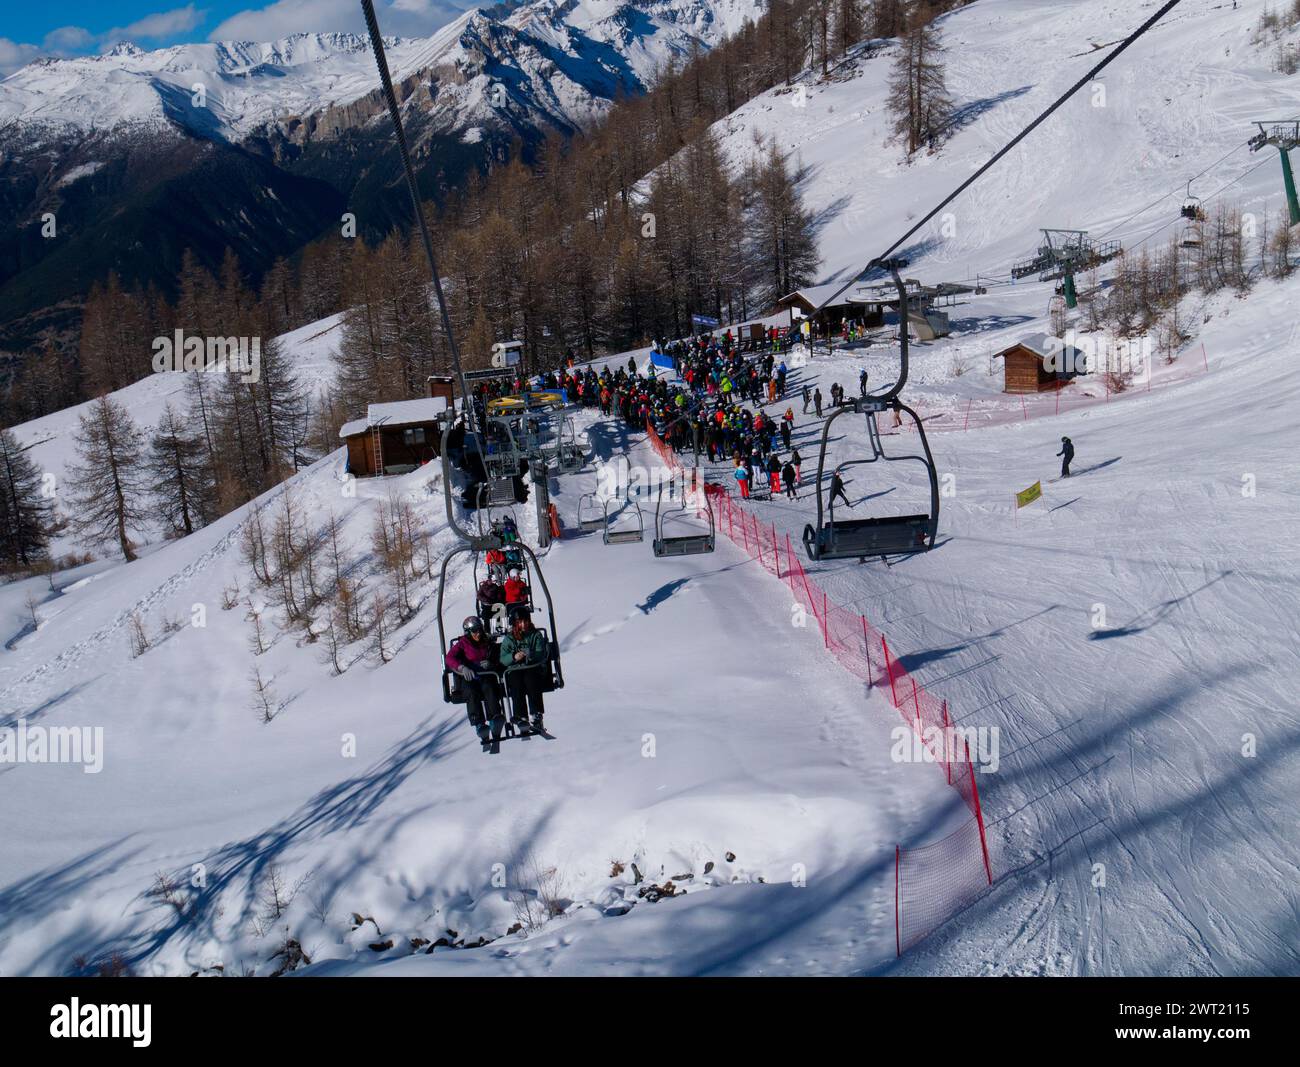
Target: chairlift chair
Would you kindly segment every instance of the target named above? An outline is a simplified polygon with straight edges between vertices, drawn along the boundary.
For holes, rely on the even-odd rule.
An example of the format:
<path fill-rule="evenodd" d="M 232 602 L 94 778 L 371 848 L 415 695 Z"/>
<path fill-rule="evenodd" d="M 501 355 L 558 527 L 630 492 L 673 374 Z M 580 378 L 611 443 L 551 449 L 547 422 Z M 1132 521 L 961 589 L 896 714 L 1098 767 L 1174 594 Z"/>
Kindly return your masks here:
<path fill-rule="evenodd" d="M 659 495 L 656 508 L 656 536 L 652 545 L 654 556 L 660 558 L 710 553 L 714 551 L 716 530 L 714 515 L 706 485 L 702 491 L 705 512 L 709 526 L 708 533 L 670 536 L 665 535 L 665 523 L 673 518 L 688 514 L 690 510 L 684 493 L 665 513 L 662 486 Z"/>
<path fill-rule="evenodd" d="M 548 649 L 548 673 L 542 687 L 544 692 L 552 692 L 563 688 L 564 682 L 559 644 L 555 636 L 558 632 L 553 600 L 537 557 L 527 545 L 520 543 L 519 547 L 526 558 L 530 597 L 528 608 L 531 614 L 534 609 L 533 599 L 539 587 L 544 598 L 548 626 L 536 628 L 546 637 Z M 448 570 L 452 561 L 462 555 L 474 553 L 481 554 L 484 550 L 483 545 L 465 544 L 452 550 L 444 559 L 440 574 L 437 602 L 437 619 L 443 666 L 442 681 L 444 702 L 462 706 L 469 700 L 462 678 L 444 666 L 448 648 L 444 612 Z M 504 692 L 510 674 L 520 667 L 507 667 L 493 671 Z M 474 571 L 477 577 L 477 560 Z"/>
<path fill-rule="evenodd" d="M 628 526 L 614 529 L 614 523 L 618 516 L 611 512 L 611 504 L 620 503 L 611 498 L 606 500 L 604 507 L 604 529 L 603 540 L 606 545 L 641 543 L 644 538 L 644 517 L 639 503 L 631 498 L 630 493 L 625 493 L 619 512 L 624 512 L 631 506 L 636 520 L 636 527 Z"/>
<path fill-rule="evenodd" d="M 585 452 L 577 441 L 576 428 L 572 419 L 563 419 L 560 425 L 558 439 L 559 439 L 556 463 L 558 470 L 562 473 L 578 473 L 585 464 Z"/>
<path fill-rule="evenodd" d="M 937 470 L 920 417 L 898 399 L 909 375 L 909 345 L 905 323 L 899 333 L 900 367 L 898 379 L 885 391 L 854 399 L 838 408 L 824 420 L 816 483 L 817 503 L 817 525 L 808 524 L 803 535 L 806 552 L 813 561 L 909 554 L 927 551 L 935 546 L 940 508 Z M 929 513 L 837 521 L 832 500 L 828 510 L 824 480 L 831 429 L 836 420 L 851 412 L 866 415 L 871 456 L 850 461 L 835 468 L 835 474 L 854 466 L 884 461 L 919 462 L 926 467 L 930 489 Z M 907 415 L 915 427 L 923 454 L 892 456 L 885 454 L 876 417 L 884 411 Z M 906 290 L 898 272 L 907 262 L 891 260 L 875 264 L 890 272 L 902 301 L 906 299 Z"/>
<path fill-rule="evenodd" d="M 605 511 L 598 499 L 597 493 L 593 492 L 580 496 L 578 506 L 578 525 L 582 530 L 590 532 L 601 529 L 605 526 Z"/>
<path fill-rule="evenodd" d="M 817 487 L 817 524 L 805 527 L 803 538 L 808 556 L 814 561 L 910 554 L 929 550 L 933 547 L 937 532 L 939 508 L 938 476 L 921 420 L 912 409 L 897 400 L 886 402 L 870 399 L 859 399 L 852 405 L 837 410 L 825 422 L 819 459 Z M 834 473 L 839 474 L 849 468 L 883 460 L 888 462 L 911 461 L 926 465 L 930 487 L 930 508 L 927 513 L 845 520 L 836 518 L 834 500 L 826 508 L 823 481 L 831 425 L 838 417 L 852 411 L 866 415 L 871 457 L 849 461 L 836 467 Z M 915 427 L 924 455 L 891 456 L 885 453 L 876 417 L 885 410 L 908 415 Z"/>

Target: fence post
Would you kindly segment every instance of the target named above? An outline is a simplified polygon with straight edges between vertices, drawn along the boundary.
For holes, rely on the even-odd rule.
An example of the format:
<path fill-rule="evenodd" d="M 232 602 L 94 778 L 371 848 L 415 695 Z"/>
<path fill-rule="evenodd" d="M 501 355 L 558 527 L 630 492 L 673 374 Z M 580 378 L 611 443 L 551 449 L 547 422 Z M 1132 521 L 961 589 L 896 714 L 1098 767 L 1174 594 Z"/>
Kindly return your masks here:
<path fill-rule="evenodd" d="M 992 886 L 993 882 L 981 805 L 972 763 L 969 752 L 969 742 L 965 741 L 965 747 L 966 763 L 970 776 L 974 809 L 981 840 L 984 862 L 988 884 Z"/>
<path fill-rule="evenodd" d="M 914 676 L 911 680 L 913 693 L 914 705 L 914 709 L 916 720 L 916 727 L 918 738 L 924 746 L 923 726 L 919 704 L 919 700 L 917 686 Z"/>
<path fill-rule="evenodd" d="M 779 549 L 775 524 L 772 523 L 771 530 L 774 553 L 775 574 L 779 579 L 781 575 L 780 566 Z"/>
<path fill-rule="evenodd" d="M 952 748 L 947 703 L 945 699 L 942 703 L 942 720 L 944 743 L 945 770 L 948 784 L 952 785 L 952 773 L 951 769 L 952 755 Z"/>
<path fill-rule="evenodd" d="M 823 621 L 824 643 L 826 648 L 830 648 L 829 633 L 828 600 L 826 593 L 823 590 Z"/>
<path fill-rule="evenodd" d="M 900 846 L 896 844 L 895 885 L 895 908 L 896 930 L 896 956 L 901 958 L 900 909 L 900 877 L 899 873 L 900 861 Z"/>
<path fill-rule="evenodd" d="M 874 688 L 874 683 L 870 650 L 869 627 L 865 616 L 860 616 L 862 622 L 864 643 L 864 650 L 866 658 L 867 668 L 867 682 L 869 689 Z"/>
<path fill-rule="evenodd" d="M 897 696 L 894 676 L 886 638 L 882 633 L 881 640 L 886 672 L 890 683 L 892 704 L 897 708 L 899 706 Z"/>
<path fill-rule="evenodd" d="M 794 594 L 794 561 L 793 557 L 792 546 L 789 535 L 786 535 L 787 556 L 787 575 L 793 596 Z"/>

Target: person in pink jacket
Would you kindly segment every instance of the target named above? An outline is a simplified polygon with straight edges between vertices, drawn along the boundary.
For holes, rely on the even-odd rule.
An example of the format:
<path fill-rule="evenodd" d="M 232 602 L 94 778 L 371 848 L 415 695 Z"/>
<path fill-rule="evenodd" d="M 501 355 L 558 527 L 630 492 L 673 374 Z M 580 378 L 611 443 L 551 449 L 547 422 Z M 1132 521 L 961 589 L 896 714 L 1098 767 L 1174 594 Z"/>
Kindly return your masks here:
<path fill-rule="evenodd" d="M 492 737 L 487 723 L 491 722 L 498 737 L 504 722 L 495 642 L 487 632 L 481 619 L 471 615 L 463 621 L 463 635 L 452 642 L 445 657 L 445 667 L 459 676 L 466 698 L 468 719 L 482 743 L 487 744 Z"/>

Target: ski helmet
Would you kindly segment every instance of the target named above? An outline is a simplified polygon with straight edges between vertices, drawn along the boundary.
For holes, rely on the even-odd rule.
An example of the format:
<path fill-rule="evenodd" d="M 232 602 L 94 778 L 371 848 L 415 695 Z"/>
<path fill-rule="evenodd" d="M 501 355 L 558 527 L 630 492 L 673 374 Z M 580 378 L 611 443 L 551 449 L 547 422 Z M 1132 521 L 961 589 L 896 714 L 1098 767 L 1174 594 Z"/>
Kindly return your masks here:
<path fill-rule="evenodd" d="M 482 620 L 477 616 L 469 616 L 464 619 L 462 627 L 465 634 L 482 633 L 484 629 Z"/>

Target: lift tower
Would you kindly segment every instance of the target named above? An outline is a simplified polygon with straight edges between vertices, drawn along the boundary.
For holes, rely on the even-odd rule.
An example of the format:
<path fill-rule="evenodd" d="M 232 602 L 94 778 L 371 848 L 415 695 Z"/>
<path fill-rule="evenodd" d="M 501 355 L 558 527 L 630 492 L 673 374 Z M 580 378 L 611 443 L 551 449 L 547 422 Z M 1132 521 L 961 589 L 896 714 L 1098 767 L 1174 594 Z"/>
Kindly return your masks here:
<path fill-rule="evenodd" d="M 1300 143 L 1300 119 L 1256 121 L 1259 131 L 1249 142 L 1252 153 L 1270 145 L 1279 149 L 1280 154 L 1291 227 L 1300 224 L 1300 202 L 1297 198 L 1296 185 L 1288 153 Z"/>
<path fill-rule="evenodd" d="M 1011 271 L 1013 278 L 1019 279 L 1037 273 L 1040 281 L 1062 279 L 1066 305 L 1072 309 L 1077 306 L 1077 294 L 1074 279 L 1075 275 L 1115 258 L 1121 254 L 1123 248 L 1115 241 L 1097 243 L 1089 239 L 1087 231 L 1055 229 L 1042 229 L 1043 241 L 1035 257 L 1014 264 Z"/>

